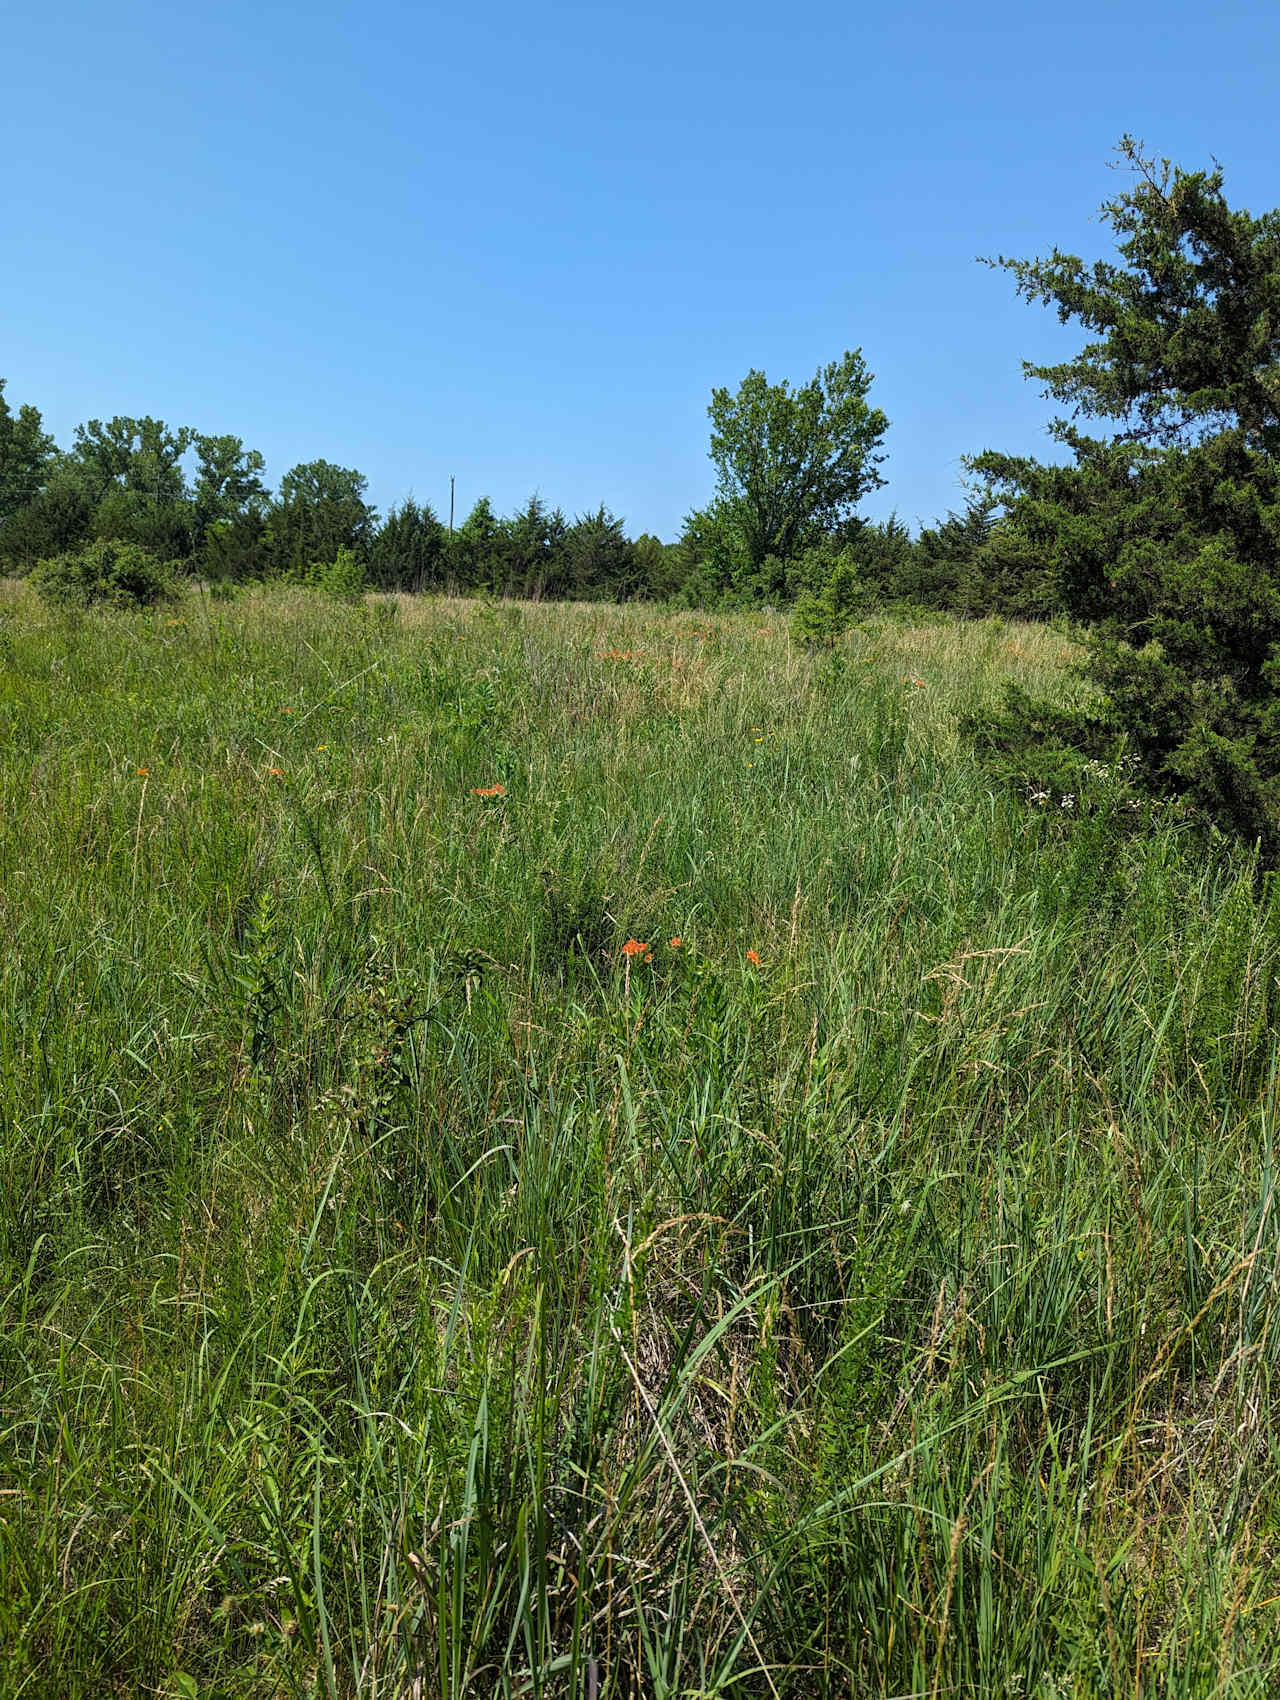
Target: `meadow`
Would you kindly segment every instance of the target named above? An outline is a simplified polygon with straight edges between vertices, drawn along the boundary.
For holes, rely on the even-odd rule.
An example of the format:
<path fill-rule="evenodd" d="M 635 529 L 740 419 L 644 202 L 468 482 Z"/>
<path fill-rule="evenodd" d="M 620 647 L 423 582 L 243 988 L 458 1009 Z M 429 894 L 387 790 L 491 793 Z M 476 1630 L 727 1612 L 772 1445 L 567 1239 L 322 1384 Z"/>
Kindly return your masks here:
<path fill-rule="evenodd" d="M 1280 890 L 1243 855 L 1119 807 L 1104 770 L 1069 808 L 1037 806 L 987 778 L 960 731 L 1012 679 L 1064 701 L 1075 694 L 1069 638 L 1044 626 L 870 622 L 828 653 L 796 650 L 781 617 L 409 598 L 352 605 L 276 590 L 131 614 L 54 615 L 16 582 L 0 594 L 0 1694 L 30 1697 L 455 1697 L 1268 1696 L 1280 1691 L 1280 1488 L 1270 1394 L 1280 1348 L 1275 1156 Z"/>

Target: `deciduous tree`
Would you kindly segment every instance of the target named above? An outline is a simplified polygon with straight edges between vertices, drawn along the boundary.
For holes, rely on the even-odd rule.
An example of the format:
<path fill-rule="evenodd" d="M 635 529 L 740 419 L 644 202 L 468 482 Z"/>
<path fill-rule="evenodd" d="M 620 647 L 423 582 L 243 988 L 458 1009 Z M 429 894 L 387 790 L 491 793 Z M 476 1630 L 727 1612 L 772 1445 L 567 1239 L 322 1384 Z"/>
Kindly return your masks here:
<path fill-rule="evenodd" d="M 758 573 L 770 557 L 780 564 L 849 517 L 861 497 L 884 482 L 876 468 L 883 458 L 877 451 L 888 425 L 885 415 L 866 400 L 872 380 L 859 350 L 821 368 L 809 382 L 793 389 L 787 382 L 770 385 L 763 371 L 751 370 L 733 395 L 725 388 L 714 390 L 708 411 L 712 424 L 710 454 L 716 469 L 716 517 L 734 538 L 738 574 Z M 782 585 L 763 584 L 764 593 L 781 593 Z"/>

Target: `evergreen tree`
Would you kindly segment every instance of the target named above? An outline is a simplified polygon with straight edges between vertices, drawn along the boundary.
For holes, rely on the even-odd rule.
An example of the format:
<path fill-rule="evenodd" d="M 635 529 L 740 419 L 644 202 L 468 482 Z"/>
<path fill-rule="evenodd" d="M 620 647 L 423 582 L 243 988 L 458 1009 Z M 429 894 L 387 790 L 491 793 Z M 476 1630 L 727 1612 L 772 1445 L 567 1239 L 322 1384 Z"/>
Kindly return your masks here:
<path fill-rule="evenodd" d="M 445 582 L 447 571 L 447 534 L 429 505 L 407 499 L 398 506 L 392 507 L 372 541 L 369 554 L 369 581 L 377 588 L 418 593 L 440 589 Z"/>
<path fill-rule="evenodd" d="M 496 590 L 503 567 L 503 529 L 488 498 L 481 496 L 460 528 L 448 539 L 447 548 L 449 579 L 459 591 Z"/>
<path fill-rule="evenodd" d="M 335 562 L 341 549 L 348 549 L 362 562 L 366 557 L 376 525 L 376 513 L 365 499 L 367 480 L 359 471 L 322 460 L 296 465 L 282 478 L 279 495 L 268 516 L 268 543 L 273 570 L 279 574 L 305 579 L 312 564 Z"/>
<path fill-rule="evenodd" d="M 602 505 L 595 512 L 579 516 L 566 533 L 563 548 L 564 569 L 559 594 L 575 598 L 625 601 L 646 593 L 645 576 L 635 546 L 626 537 L 622 521 Z"/>
<path fill-rule="evenodd" d="M 1280 852 L 1280 324 L 1280 211 L 1256 217 L 1226 205 L 1221 169 L 1190 173 L 1145 156 L 1139 143 L 1124 137 L 1118 150 L 1133 186 L 1103 206 L 1123 263 L 1086 263 L 1056 250 L 1048 259 L 998 261 L 1012 273 L 1019 294 L 1083 325 L 1093 338 L 1073 360 L 1025 369 L 1080 418 L 1108 421 L 1110 437 L 1093 437 L 1064 417 L 1051 430 L 1072 461 L 1061 466 L 988 452 L 971 463 L 1009 505 L 1013 531 L 1049 568 L 1065 608 L 1093 625 L 1087 671 L 1102 693 L 1102 717 L 1054 720 L 1055 734 L 1082 744 L 1123 733 L 1150 789 L 1182 796 L 1221 824 Z M 1035 717 L 1023 704 L 994 736 L 1008 747 Z"/>
<path fill-rule="evenodd" d="M 522 511 L 503 525 L 503 569 L 500 585 L 503 595 L 536 598 L 557 594 L 563 565 L 563 552 L 566 527 L 564 516 L 558 509 L 549 511 L 535 492 Z"/>

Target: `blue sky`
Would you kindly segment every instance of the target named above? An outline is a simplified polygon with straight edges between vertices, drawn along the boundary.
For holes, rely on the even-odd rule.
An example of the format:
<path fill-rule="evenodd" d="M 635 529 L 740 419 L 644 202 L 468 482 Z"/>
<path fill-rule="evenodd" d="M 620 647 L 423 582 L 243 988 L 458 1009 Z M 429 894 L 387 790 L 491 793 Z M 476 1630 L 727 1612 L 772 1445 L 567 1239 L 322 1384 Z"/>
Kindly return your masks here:
<path fill-rule="evenodd" d="M 1020 360 L 1069 353 L 1081 336 L 1014 298 L 1007 277 L 974 263 L 978 254 L 1111 251 L 1095 209 L 1118 185 L 1106 162 L 1126 129 L 1189 169 L 1221 160 L 1229 200 L 1258 212 L 1280 203 L 1280 7 L 986 5 L 712 4 L 420 6 L 371 0 L 361 4 L 16 4 L 4 6 L 4 228 L 0 240 L 0 367 L 10 403 L 35 402 L 62 443 L 83 418 L 146 412 L 208 431 L 233 431 L 266 454 L 273 483 L 295 462 L 322 457 L 361 468 L 380 507 L 411 493 L 445 512 L 454 473 L 459 519 L 482 492 L 508 512 L 535 490 L 572 515 L 603 502 L 639 530 L 670 538 L 711 489 L 706 408 L 713 386 L 735 387 L 751 366 L 799 382 L 849 347 L 861 347 L 888 419 L 886 484 L 865 510 L 925 524 L 962 503 L 960 455 L 989 446 L 1037 453 L 1050 409 L 1021 377 Z"/>

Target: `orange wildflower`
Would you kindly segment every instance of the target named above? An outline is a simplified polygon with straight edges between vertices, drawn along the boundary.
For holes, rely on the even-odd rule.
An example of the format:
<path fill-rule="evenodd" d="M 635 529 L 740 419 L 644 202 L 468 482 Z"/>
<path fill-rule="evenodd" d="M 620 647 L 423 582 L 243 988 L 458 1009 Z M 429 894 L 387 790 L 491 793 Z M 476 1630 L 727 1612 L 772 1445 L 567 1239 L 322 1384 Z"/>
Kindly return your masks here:
<path fill-rule="evenodd" d="M 279 711 L 281 715 L 292 715 L 294 711 L 292 707 L 286 706 L 282 706 Z"/>
<path fill-rule="evenodd" d="M 679 935 L 669 938 L 669 947 L 674 950 L 679 949 L 683 941 L 682 936 Z"/>
<path fill-rule="evenodd" d="M 749 949 L 746 953 L 746 960 L 754 966 L 760 966 L 761 960 L 755 949 Z"/>
<path fill-rule="evenodd" d="M 267 769 L 269 776 L 283 777 L 283 771 L 280 767 L 272 766 Z"/>
<path fill-rule="evenodd" d="M 505 796 L 505 787 L 499 783 L 487 787 L 471 787 L 471 794 L 484 797 Z"/>
<path fill-rule="evenodd" d="M 146 766 L 139 766 L 136 771 L 138 776 L 149 776 L 150 772 L 150 768 Z"/>
<path fill-rule="evenodd" d="M 623 956 L 634 957 L 642 955 L 649 949 L 648 945 L 630 937 L 621 948 Z"/>

